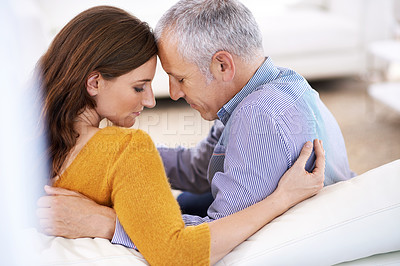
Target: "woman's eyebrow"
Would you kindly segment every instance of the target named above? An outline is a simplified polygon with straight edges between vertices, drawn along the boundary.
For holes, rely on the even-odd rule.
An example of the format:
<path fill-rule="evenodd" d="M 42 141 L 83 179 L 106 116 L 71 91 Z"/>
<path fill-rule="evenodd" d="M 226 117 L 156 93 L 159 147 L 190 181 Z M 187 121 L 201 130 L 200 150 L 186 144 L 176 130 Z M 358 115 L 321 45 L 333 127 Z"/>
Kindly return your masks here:
<path fill-rule="evenodd" d="M 135 81 L 136 82 L 150 82 L 153 80 L 151 79 L 144 79 Z"/>

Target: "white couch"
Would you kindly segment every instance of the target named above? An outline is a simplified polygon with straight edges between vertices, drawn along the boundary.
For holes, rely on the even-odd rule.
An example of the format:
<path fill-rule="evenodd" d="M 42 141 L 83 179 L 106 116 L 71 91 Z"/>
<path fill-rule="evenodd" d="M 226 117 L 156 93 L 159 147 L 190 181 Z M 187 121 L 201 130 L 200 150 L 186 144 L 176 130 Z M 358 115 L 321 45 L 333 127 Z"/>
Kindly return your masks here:
<path fill-rule="evenodd" d="M 384 39 L 390 34 L 391 26 L 393 19 L 391 7 L 393 0 L 262 0 L 240 0 L 252 10 L 263 33 L 265 54 L 271 57 L 277 65 L 293 68 L 308 79 L 320 79 L 362 74 L 365 67 L 365 56 L 364 49 L 367 43 L 373 40 Z M 44 27 L 50 40 L 73 16 L 89 7 L 101 4 L 96 0 L 72 0 L 68 1 L 34 0 L 42 11 L 42 19 Z M 147 21 L 153 27 L 164 12 L 177 1 L 173 0 L 153 0 L 149 1 L 129 0 L 105 0 L 100 3 L 122 7 L 143 20 Z M 168 77 L 159 67 L 153 85 L 156 97 L 168 97 Z"/>
<path fill-rule="evenodd" d="M 389 35 L 393 19 L 391 7 L 391 1 L 359 0 L 313 0 L 291 1 L 286 0 L 287 4 L 279 10 L 268 12 L 268 6 L 272 1 L 263 1 L 263 8 L 257 8 L 259 1 L 249 0 L 248 5 L 253 11 L 263 33 L 265 54 L 271 56 L 278 65 L 293 68 L 308 79 L 319 79 L 362 74 L 365 66 L 365 48 L 367 43 L 373 40 L 385 38 Z"/>
<path fill-rule="evenodd" d="M 218 265 L 330 265 L 342 263 L 346 265 L 400 265 L 400 159 L 347 181 L 338 183 L 325 188 L 317 195 L 295 206 L 263 228 L 239 246 L 217 263 Z M 109 241 L 102 239 L 82 239 L 70 240 L 58 237 L 45 236 L 32 231 L 32 246 L 36 247 L 41 256 L 40 265 L 146 265 L 147 263 L 138 252 L 118 245 L 112 245 Z"/>

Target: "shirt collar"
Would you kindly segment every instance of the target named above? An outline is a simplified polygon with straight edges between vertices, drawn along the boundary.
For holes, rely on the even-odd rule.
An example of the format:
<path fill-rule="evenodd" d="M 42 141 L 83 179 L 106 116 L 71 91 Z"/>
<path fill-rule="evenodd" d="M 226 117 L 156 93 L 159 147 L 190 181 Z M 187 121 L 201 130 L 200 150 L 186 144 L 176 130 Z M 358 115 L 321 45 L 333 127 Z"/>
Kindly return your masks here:
<path fill-rule="evenodd" d="M 278 68 L 276 68 L 271 59 L 267 57 L 262 65 L 258 69 L 252 77 L 244 87 L 229 101 L 218 111 L 217 115 L 225 126 L 231 115 L 240 102 L 246 97 L 250 94 L 255 91 L 262 85 L 272 81 L 272 80 L 276 79 L 280 72 Z"/>

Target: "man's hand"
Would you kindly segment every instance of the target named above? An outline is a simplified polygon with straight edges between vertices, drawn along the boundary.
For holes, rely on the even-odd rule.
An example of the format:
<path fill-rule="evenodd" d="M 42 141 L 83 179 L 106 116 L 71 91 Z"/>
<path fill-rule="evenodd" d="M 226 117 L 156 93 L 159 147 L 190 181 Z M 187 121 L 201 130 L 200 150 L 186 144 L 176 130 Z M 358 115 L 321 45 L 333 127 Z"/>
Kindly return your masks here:
<path fill-rule="evenodd" d="M 38 205 L 37 214 L 42 230 L 45 234 L 70 238 L 96 237 L 112 239 L 114 233 L 116 217 L 115 211 L 111 208 L 99 205 L 92 200 L 77 192 L 55 187 L 45 186 L 45 190 L 48 195 L 40 198 L 37 203 Z"/>
<path fill-rule="evenodd" d="M 322 145 L 322 141 L 318 140 L 314 140 L 314 149 L 316 157 L 315 167 L 311 174 L 305 170 L 305 166 L 308 159 L 312 152 L 312 143 L 308 142 L 304 145 L 298 158 L 295 163 L 282 177 L 276 190 L 280 194 L 281 198 L 286 200 L 289 208 L 306 199 L 318 193 L 323 187 L 325 167 L 325 152 Z"/>

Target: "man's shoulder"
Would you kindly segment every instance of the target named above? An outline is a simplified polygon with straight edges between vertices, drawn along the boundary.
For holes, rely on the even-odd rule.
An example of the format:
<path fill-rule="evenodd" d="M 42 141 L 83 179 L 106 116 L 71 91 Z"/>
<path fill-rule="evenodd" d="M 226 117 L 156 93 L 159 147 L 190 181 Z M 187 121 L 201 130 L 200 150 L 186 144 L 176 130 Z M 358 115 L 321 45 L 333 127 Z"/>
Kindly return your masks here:
<path fill-rule="evenodd" d="M 303 78 L 295 79 L 289 83 L 284 79 L 278 78 L 278 79 L 260 86 L 253 92 L 248 95 L 237 107 L 235 111 L 238 112 L 242 112 L 246 110 L 255 110 L 272 117 L 276 117 L 285 113 L 288 109 L 293 107 L 299 99 L 301 99 L 303 95 L 307 90 L 311 90 L 311 88 Z"/>

